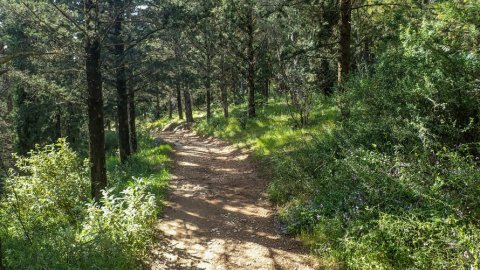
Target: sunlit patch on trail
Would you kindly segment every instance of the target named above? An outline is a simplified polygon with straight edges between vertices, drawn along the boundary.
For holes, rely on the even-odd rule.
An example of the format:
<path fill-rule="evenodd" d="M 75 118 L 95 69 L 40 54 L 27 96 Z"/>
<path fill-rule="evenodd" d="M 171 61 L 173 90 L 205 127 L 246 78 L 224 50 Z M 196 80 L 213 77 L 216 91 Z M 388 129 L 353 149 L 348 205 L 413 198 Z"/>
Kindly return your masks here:
<path fill-rule="evenodd" d="M 160 133 L 162 139 L 183 145 L 174 152 L 172 172 L 175 176 L 172 182 L 169 206 L 166 210 L 164 218 L 158 223 L 157 228 L 160 233 L 159 240 L 152 252 L 152 262 L 149 269 L 194 269 L 228 270 L 257 269 L 262 270 L 284 269 L 289 270 L 300 269 L 304 270 L 316 269 L 316 264 L 306 255 L 307 251 L 295 240 L 282 237 L 276 232 L 273 216 L 274 211 L 262 196 L 267 182 L 257 175 L 247 153 L 210 137 L 205 139 L 188 132 Z"/>

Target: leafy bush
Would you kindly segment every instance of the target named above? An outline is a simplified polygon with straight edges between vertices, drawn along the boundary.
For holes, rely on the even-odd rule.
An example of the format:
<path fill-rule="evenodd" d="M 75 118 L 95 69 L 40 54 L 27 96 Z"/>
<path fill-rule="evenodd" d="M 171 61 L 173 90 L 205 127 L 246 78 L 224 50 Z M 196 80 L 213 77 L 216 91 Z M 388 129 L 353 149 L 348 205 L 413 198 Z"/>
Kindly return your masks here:
<path fill-rule="evenodd" d="M 152 226 L 158 214 L 157 199 L 150 191 L 162 181 L 163 187 L 166 177 L 152 180 L 149 176 L 128 181 L 124 186 L 120 186 L 104 192 L 100 203 L 94 203 L 89 198 L 89 178 L 87 173 L 88 163 L 81 161 L 69 147 L 65 140 L 61 139 L 56 145 L 50 145 L 43 148 L 38 147 L 26 157 L 17 157 L 16 171 L 12 171 L 5 185 L 5 195 L 0 213 L 2 226 L 0 230 L 6 266 L 9 269 L 139 269 L 139 262 L 145 258 L 149 242 L 152 238 Z"/>
<path fill-rule="evenodd" d="M 85 244 L 84 249 L 85 254 L 81 258 L 89 258 L 85 263 L 91 264 L 94 260 L 96 266 L 100 266 L 104 269 L 129 269 L 134 268 L 137 260 L 145 258 L 148 245 L 151 240 L 153 235 L 152 226 L 157 217 L 157 208 L 155 196 L 147 192 L 148 182 L 143 179 L 137 179 L 132 186 L 128 187 L 121 192 L 121 196 L 117 196 L 108 191 L 104 191 L 100 204 L 92 203 L 87 204 L 87 214 L 83 223 L 81 231 L 77 236 L 77 241 Z M 105 254 L 108 254 L 109 259 L 105 261 Z"/>
<path fill-rule="evenodd" d="M 87 171 L 87 163 L 81 161 L 68 146 L 66 141 L 62 139 L 55 145 L 49 145 L 42 149 L 38 147 L 26 157 L 16 157 L 16 172 L 12 171 L 5 184 L 6 197 L 5 201 L 9 215 L 18 217 L 12 222 L 19 222 L 14 227 L 23 228 L 25 235 L 35 235 L 37 229 L 60 226 L 65 223 L 74 224 L 83 213 L 82 205 L 88 198 L 89 183 Z"/>

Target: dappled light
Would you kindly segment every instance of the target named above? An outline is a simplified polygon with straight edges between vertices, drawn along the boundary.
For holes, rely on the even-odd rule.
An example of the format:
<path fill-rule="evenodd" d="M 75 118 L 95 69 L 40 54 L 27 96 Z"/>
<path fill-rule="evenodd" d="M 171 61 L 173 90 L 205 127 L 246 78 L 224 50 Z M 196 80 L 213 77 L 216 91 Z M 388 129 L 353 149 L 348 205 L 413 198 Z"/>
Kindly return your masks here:
<path fill-rule="evenodd" d="M 162 236 L 153 251 L 153 260 L 150 264 L 151 269 L 295 269 L 314 269 L 315 265 L 311 259 L 304 255 L 305 249 L 295 240 L 286 238 L 277 231 L 274 217 L 275 213 L 262 194 L 266 186 L 266 181 L 254 170 L 255 166 L 246 151 L 231 146 L 212 138 L 204 138 L 187 131 L 157 134 L 169 142 L 178 144 L 173 156 L 174 161 L 172 172 L 172 190 L 164 218 L 156 225 Z M 163 265 L 164 260 L 169 263 Z"/>
<path fill-rule="evenodd" d="M 0 270 L 147 270 L 294 270 L 339 269 L 480 269 L 480 0 L 23 0 L 0 0 Z"/>

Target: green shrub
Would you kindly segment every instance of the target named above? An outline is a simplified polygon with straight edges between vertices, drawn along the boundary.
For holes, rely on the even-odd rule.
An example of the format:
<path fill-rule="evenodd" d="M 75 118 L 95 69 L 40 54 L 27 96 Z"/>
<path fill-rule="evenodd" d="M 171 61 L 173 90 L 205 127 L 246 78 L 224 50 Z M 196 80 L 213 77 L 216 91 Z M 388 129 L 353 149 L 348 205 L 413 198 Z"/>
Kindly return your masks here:
<path fill-rule="evenodd" d="M 64 140 L 60 140 L 56 145 L 52 145 L 42 148 L 38 147 L 26 157 L 17 157 L 16 171 L 12 171 L 10 177 L 6 180 L 5 191 L 6 197 L 2 203 L 2 220 L 5 243 L 6 264 L 8 268 L 17 269 L 25 269 L 60 268 L 67 263 L 67 256 L 73 249 L 75 230 L 85 213 L 84 204 L 88 199 L 89 182 L 87 174 L 87 167 L 68 146 Z"/>
<path fill-rule="evenodd" d="M 6 197 L 5 202 L 10 215 L 18 217 L 13 222 L 19 222 L 16 227 L 24 227 L 24 234 L 35 235 L 37 228 L 44 228 L 60 226 L 65 223 L 75 224 L 84 213 L 83 206 L 88 197 L 89 189 L 88 167 L 86 162 L 82 162 L 68 146 L 65 140 L 61 139 L 56 145 L 50 145 L 43 148 L 38 147 L 26 157 L 16 157 L 16 171 L 12 171 L 5 184 Z"/>
<path fill-rule="evenodd" d="M 104 191 L 100 204 L 92 203 L 87 204 L 87 214 L 83 223 L 81 231 L 77 236 L 77 241 L 85 245 L 83 251 L 85 253 L 81 258 L 89 258 L 85 263 L 91 264 L 92 260 L 95 261 L 96 266 L 105 269 L 130 269 L 135 267 L 137 261 L 146 257 L 146 252 L 153 235 L 152 226 L 157 217 L 157 208 L 155 196 L 147 191 L 148 183 L 145 179 L 136 179 L 133 185 L 122 191 L 120 196 L 115 195 L 108 191 Z M 108 254 L 108 260 L 104 259 L 106 254 Z"/>
<path fill-rule="evenodd" d="M 89 198 L 88 162 L 82 162 L 62 138 L 56 145 L 51 145 L 34 150 L 26 157 L 17 157 L 16 170 L 12 172 L 5 185 L 5 195 L 0 213 L 1 224 L 0 231 L 5 264 L 8 269 L 139 269 L 140 263 L 145 258 L 152 235 L 152 227 L 158 212 L 156 193 L 161 187 L 165 188 L 167 177 L 166 171 L 162 170 L 155 176 L 154 169 L 150 169 L 151 175 L 134 178 L 132 173 L 126 173 L 131 180 L 113 181 L 112 190 L 104 191 L 101 203 L 94 203 Z M 141 156 L 134 159 L 148 160 L 152 166 L 160 166 L 165 159 L 166 150 L 160 145 L 158 148 L 140 150 Z M 130 167 L 135 167 L 133 160 Z M 161 157 L 153 157 L 156 153 Z M 111 175 L 121 175 L 119 172 Z"/>

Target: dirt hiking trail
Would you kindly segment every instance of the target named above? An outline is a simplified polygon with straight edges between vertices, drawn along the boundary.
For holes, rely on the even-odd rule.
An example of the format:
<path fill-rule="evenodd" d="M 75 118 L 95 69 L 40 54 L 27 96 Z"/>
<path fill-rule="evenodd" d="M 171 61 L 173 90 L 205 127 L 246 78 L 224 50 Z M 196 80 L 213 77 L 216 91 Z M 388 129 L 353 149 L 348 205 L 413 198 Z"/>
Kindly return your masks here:
<path fill-rule="evenodd" d="M 174 145 L 171 191 L 164 218 L 156 224 L 159 234 L 157 242 L 151 253 L 152 261 L 147 268 L 156 270 L 175 269 L 241 270 L 243 269 L 262 270 L 280 269 L 291 270 L 319 269 L 307 254 L 308 250 L 295 240 L 280 236 L 276 231 L 274 219 L 275 212 L 262 195 L 266 186 L 266 181 L 257 175 L 255 166 L 246 151 L 236 148 L 216 139 L 200 137 L 190 131 L 182 130 L 173 132 L 162 132 L 155 135 Z"/>

